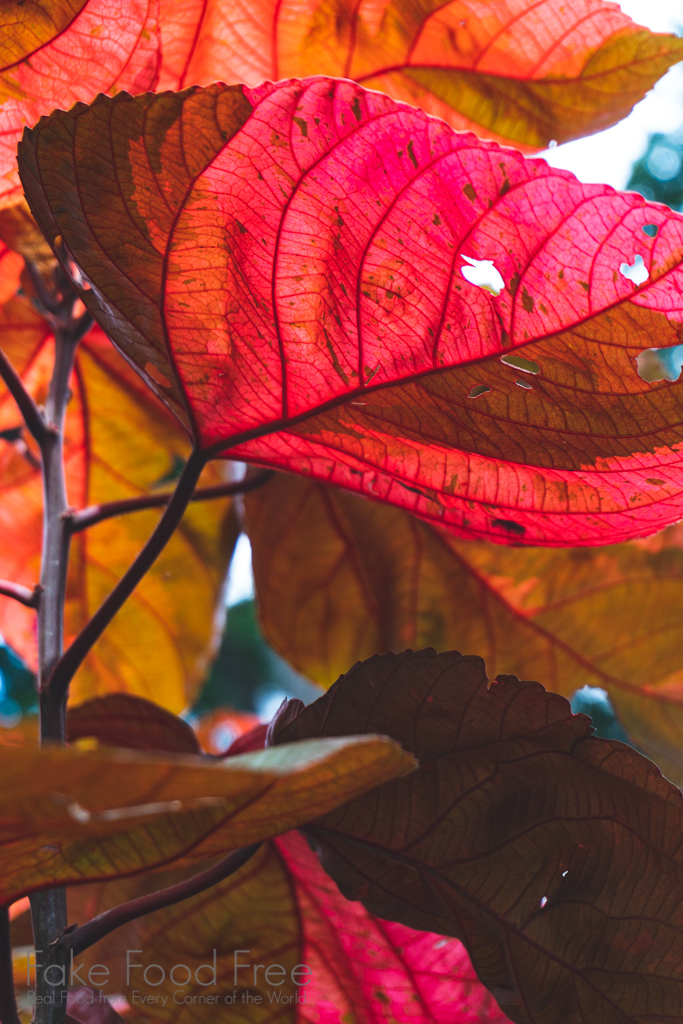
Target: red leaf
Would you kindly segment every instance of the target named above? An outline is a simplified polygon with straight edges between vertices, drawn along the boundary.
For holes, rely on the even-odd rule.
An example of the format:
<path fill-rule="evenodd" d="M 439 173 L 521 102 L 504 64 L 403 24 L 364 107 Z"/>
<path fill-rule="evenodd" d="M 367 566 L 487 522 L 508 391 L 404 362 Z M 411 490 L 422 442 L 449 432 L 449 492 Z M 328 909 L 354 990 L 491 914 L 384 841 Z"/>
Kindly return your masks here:
<path fill-rule="evenodd" d="M 221 707 L 202 716 L 195 724 L 196 735 L 201 746 L 207 753 L 222 756 L 232 755 L 262 748 L 267 726 L 259 724 L 258 716 L 252 712 L 235 711 L 229 708 Z"/>
<path fill-rule="evenodd" d="M 153 86 L 158 73 L 159 53 L 157 26 L 159 0 L 119 0 L 115 5 L 108 0 L 39 0 L 24 7 L 18 4 L 6 5 L 0 18 L 0 207 L 21 200 L 21 191 L 16 170 L 16 147 L 24 127 L 56 107 L 68 108 L 78 101 L 89 101 L 101 92 L 142 92 Z"/>
<path fill-rule="evenodd" d="M 312 969 L 311 981 L 306 987 L 306 1007 L 301 1009 L 300 1024 L 338 1024 L 346 1011 L 357 1024 L 382 1024 L 391 1019 L 409 1024 L 508 1024 L 508 1020 L 477 976 L 461 942 L 373 917 L 360 903 L 347 900 L 323 869 L 301 834 L 291 832 L 273 841 L 292 878 L 302 923 L 302 961 Z"/>
<path fill-rule="evenodd" d="M 150 384 L 191 428 L 204 451 L 308 474 L 401 506 L 465 536 L 554 545 L 606 543 L 653 532 L 683 515 L 680 444 L 681 388 L 672 382 L 644 383 L 633 360 L 644 348 L 678 344 L 683 323 L 683 217 L 607 186 L 582 185 L 571 175 L 474 137 L 352 83 L 320 79 L 250 88 L 218 86 L 175 95 L 99 98 L 91 108 L 55 113 L 24 137 L 22 178 L 34 213 L 51 240 L 60 234 L 91 287 L 80 290 L 84 301 Z M 643 259 L 649 279 L 637 287 L 623 269 Z M 505 285 L 497 296 L 475 283 L 481 271 Z M 656 224 L 655 239 L 641 229 Z"/>

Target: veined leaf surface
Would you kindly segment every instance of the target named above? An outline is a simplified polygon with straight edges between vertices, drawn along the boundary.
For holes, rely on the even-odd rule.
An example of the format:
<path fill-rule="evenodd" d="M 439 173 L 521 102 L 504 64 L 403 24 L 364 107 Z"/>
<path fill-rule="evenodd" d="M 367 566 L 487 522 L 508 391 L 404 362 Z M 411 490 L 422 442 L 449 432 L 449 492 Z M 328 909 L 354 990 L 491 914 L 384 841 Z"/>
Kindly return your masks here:
<path fill-rule="evenodd" d="M 260 751 L 222 760 L 186 755 L 167 756 L 120 750 L 82 751 L 0 746 L 0 766 L 5 784 L 0 801 L 0 902 L 9 903 L 34 890 L 56 885 L 117 878 L 176 863 L 182 867 L 270 837 L 315 817 L 317 807 L 329 809 L 377 784 L 412 769 L 414 760 L 386 737 L 362 737 L 292 745 L 277 751 Z"/>
<path fill-rule="evenodd" d="M 187 964 L 193 974 L 207 959 L 206 950 L 217 950 L 217 983 L 209 992 L 218 996 L 219 1007 L 237 990 L 234 1005 L 228 1003 L 230 1024 L 340 1024 L 384 1024 L 391 1019 L 409 1024 L 509 1024 L 484 986 L 478 981 L 462 943 L 375 918 L 359 904 L 347 901 L 320 865 L 303 836 L 292 831 L 264 845 L 238 873 L 198 897 L 140 919 L 91 948 L 75 962 L 84 965 L 83 977 L 93 964 L 105 962 L 111 971 L 109 984 L 131 999 L 138 971 L 131 971 L 127 985 L 125 947 L 144 950 L 144 963 L 162 964 L 167 977 L 154 993 L 169 997 L 144 1010 L 152 1021 L 167 1024 L 177 1019 L 178 1007 L 172 1000 L 179 987 L 169 977 L 174 964 Z M 81 923 L 113 906 L 149 892 L 149 879 L 133 879 L 69 890 L 69 919 Z M 186 1024 L 214 1024 L 216 1007 L 190 998 L 201 991 L 192 980 L 176 998 L 190 997 L 181 1010 Z M 279 965 L 266 979 L 263 967 L 254 974 L 254 964 Z M 262 996 L 262 1004 L 241 1002 L 245 993 Z M 170 879 L 154 877 L 157 885 L 181 881 L 176 872 Z M 246 951 L 237 956 L 237 985 L 235 981 L 235 949 Z M 292 969 L 307 967 L 294 975 L 299 984 L 292 983 Z M 209 978 L 208 969 L 198 977 Z"/>
<path fill-rule="evenodd" d="M 0 206 L 19 202 L 22 197 L 16 166 L 16 147 L 25 125 L 33 124 L 42 115 L 57 107 L 67 108 L 79 101 L 90 101 L 100 92 L 144 92 L 155 84 L 160 59 L 158 33 L 158 0 L 119 0 L 115 5 L 108 0 L 34 0 L 28 3 L 4 3 L 0 16 Z"/>
<path fill-rule="evenodd" d="M 591 550 L 584 548 L 491 547 L 487 542 L 462 541 L 400 509 L 366 500 L 318 482 L 282 473 L 245 499 L 260 619 L 269 643 L 298 670 L 322 686 L 329 686 L 355 661 L 379 653 L 431 646 L 441 651 L 456 649 L 481 651 L 491 674 L 512 673 L 523 679 L 540 673 L 552 691 L 569 697 L 583 685 L 604 688 L 632 738 L 676 785 L 683 786 L 683 660 L 680 639 L 683 622 L 683 531 L 679 524 L 646 539 Z"/>
<path fill-rule="evenodd" d="M 172 714 L 158 704 L 126 693 L 112 693 L 69 708 L 66 726 L 66 739 L 69 744 L 81 739 L 93 738 L 105 746 L 141 750 L 196 754 L 202 753 L 198 738 L 187 721 Z"/>
<path fill-rule="evenodd" d="M 306 0 L 191 0 L 181 3 L 161 0 L 162 62 L 160 88 L 181 89 L 191 85 L 207 85 L 216 80 L 257 85 L 263 80 L 321 74 L 350 78 L 442 117 L 458 130 L 469 129 L 531 150 L 544 148 L 553 139 L 561 142 L 605 128 L 621 119 L 670 66 L 683 58 L 683 42 L 673 36 L 655 35 L 633 23 L 616 5 L 598 0 L 486 0 L 458 0 L 448 3 L 432 0 L 414 4 L 403 1 Z"/>
<path fill-rule="evenodd" d="M 294 719 L 286 706 L 273 724 L 275 742 L 375 728 L 378 723 L 418 757 L 421 768 L 411 777 L 384 785 L 306 827 L 322 850 L 323 864 L 349 898 L 360 900 L 372 913 L 415 927 L 458 937 L 464 942 L 479 976 L 495 996 L 503 1011 L 518 1024 L 561 1024 L 584 1021 L 620 1024 L 676 1020 L 683 1014 L 683 848 L 683 798 L 648 759 L 621 743 L 593 738 L 587 716 L 572 716 L 567 701 L 535 684 L 504 675 L 489 686 L 482 659 L 426 650 L 372 658 L 356 667 Z"/>
<path fill-rule="evenodd" d="M 634 195 L 580 183 L 571 175 L 451 128 L 421 112 L 347 82 L 320 78 L 251 88 L 218 86 L 175 94 L 107 99 L 44 119 L 21 143 L 23 180 L 31 208 L 49 239 L 62 238 L 85 278 L 80 295 L 110 336 L 193 433 L 204 452 L 294 470 L 406 508 L 463 536 L 560 546 L 611 542 L 654 532 L 683 515 L 680 383 L 647 384 L 636 372 L 635 358 L 644 348 L 679 344 L 683 322 L 683 217 Z M 648 279 L 637 287 L 622 267 L 636 265 L 642 259 Z"/>

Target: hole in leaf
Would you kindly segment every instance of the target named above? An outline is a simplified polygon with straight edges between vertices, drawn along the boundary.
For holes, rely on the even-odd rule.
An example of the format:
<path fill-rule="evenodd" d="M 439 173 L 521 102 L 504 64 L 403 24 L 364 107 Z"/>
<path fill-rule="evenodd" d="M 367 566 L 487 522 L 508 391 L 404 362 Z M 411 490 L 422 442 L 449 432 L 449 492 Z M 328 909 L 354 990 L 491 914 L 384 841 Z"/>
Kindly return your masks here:
<path fill-rule="evenodd" d="M 566 877 L 568 873 L 568 869 L 562 872 L 562 877 Z"/>
<path fill-rule="evenodd" d="M 532 385 L 527 381 L 518 378 L 515 382 L 516 385 L 526 390 L 530 390 L 533 389 L 533 385 Z"/>
<path fill-rule="evenodd" d="M 540 908 L 542 909 L 547 905 L 548 901 L 547 897 L 543 896 L 540 901 Z"/>
<path fill-rule="evenodd" d="M 506 285 L 500 273 L 495 267 L 492 260 L 479 260 L 461 254 L 461 258 L 471 265 L 461 267 L 461 274 L 467 281 L 489 292 L 495 296 L 499 295 Z"/>
<path fill-rule="evenodd" d="M 523 536 L 525 532 L 525 527 L 513 521 L 504 519 L 492 519 L 492 526 L 500 528 L 511 534 L 514 534 L 519 536 Z"/>
<path fill-rule="evenodd" d="M 481 395 L 491 391 L 491 388 L 487 385 L 481 384 L 473 387 L 469 393 L 467 397 L 471 399 L 477 398 Z"/>
<path fill-rule="evenodd" d="M 665 380 L 676 381 L 680 376 L 683 365 L 683 344 L 666 348 L 658 348 L 646 349 L 636 357 L 637 370 L 640 378 L 649 383 Z"/>
<path fill-rule="evenodd" d="M 500 360 L 504 365 L 512 367 L 523 372 L 534 374 L 540 374 L 541 370 L 540 366 L 537 362 L 530 360 L 518 355 L 510 354 L 501 356 Z"/>
<path fill-rule="evenodd" d="M 652 224 L 646 224 L 642 226 L 643 232 L 649 237 L 653 238 L 657 236 L 659 229 L 658 225 Z"/>
<path fill-rule="evenodd" d="M 553 149 L 557 147 L 558 143 L 559 142 L 555 139 L 550 139 L 548 143 L 548 149 Z"/>
<path fill-rule="evenodd" d="M 619 268 L 620 273 L 626 278 L 631 281 L 637 286 L 643 284 L 649 277 L 649 272 L 645 266 L 642 255 L 636 254 L 632 266 L 626 262 L 622 263 Z"/>

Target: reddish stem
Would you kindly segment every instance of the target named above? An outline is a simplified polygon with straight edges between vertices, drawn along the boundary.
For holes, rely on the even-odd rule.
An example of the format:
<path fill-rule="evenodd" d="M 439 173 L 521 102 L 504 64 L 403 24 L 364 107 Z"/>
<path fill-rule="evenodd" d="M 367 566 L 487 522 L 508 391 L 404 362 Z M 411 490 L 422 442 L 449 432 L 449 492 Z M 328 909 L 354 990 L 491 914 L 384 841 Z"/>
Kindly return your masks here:
<path fill-rule="evenodd" d="M 166 506 L 173 496 L 173 491 L 155 495 L 143 495 L 139 497 L 90 506 L 80 511 L 72 513 L 69 520 L 71 533 L 77 533 L 117 515 Z M 246 493 L 261 486 L 274 475 L 274 470 L 264 470 L 247 479 L 195 490 L 190 501 L 203 501 L 233 495 Z"/>
<path fill-rule="evenodd" d="M 30 589 L 19 584 L 4 580 L 0 580 L 0 595 L 12 598 L 27 607 L 35 609 L 38 605 L 40 599 L 41 589 L 38 585 Z"/>
<path fill-rule="evenodd" d="M 38 444 L 42 444 L 50 430 L 42 414 L 34 400 L 25 387 L 19 375 L 5 353 L 0 348 L 0 377 L 5 383 L 16 403 L 22 415 L 28 429 Z"/>
<path fill-rule="evenodd" d="M 206 461 L 205 453 L 195 449 L 190 456 L 171 498 L 155 529 L 140 553 L 100 607 L 56 664 L 48 682 L 47 699 L 52 715 L 58 715 L 65 704 L 69 683 L 87 655 L 109 624 L 161 553 L 178 526 L 195 490 L 196 485 Z"/>
<path fill-rule="evenodd" d="M 65 934 L 60 942 L 76 956 L 119 927 L 154 911 L 177 904 L 214 886 L 240 869 L 260 847 L 260 842 L 237 850 L 206 870 L 177 884 L 135 899 L 104 912 L 83 925 Z"/>

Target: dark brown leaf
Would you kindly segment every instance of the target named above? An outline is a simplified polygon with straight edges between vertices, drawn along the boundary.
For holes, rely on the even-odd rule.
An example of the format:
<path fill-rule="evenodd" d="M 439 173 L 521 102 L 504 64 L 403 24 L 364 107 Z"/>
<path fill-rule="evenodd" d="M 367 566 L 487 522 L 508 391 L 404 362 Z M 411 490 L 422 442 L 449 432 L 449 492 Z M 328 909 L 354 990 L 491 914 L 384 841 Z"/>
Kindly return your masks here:
<path fill-rule="evenodd" d="M 155 703 L 130 694 L 115 693 L 93 699 L 69 709 L 67 717 L 67 740 L 71 743 L 81 738 L 90 737 L 96 738 L 102 745 L 142 750 L 197 754 L 201 752 L 201 747 L 196 735 L 189 724 Z"/>
<path fill-rule="evenodd" d="M 510 1018 L 520 1024 L 672 1024 L 683 1016 L 683 811 L 682 796 L 647 759 L 620 743 L 593 738 L 587 717 L 572 715 L 567 701 L 534 683 L 501 676 L 489 688 L 482 659 L 427 651 L 373 658 L 358 665 L 276 736 L 277 742 L 382 729 L 421 759 L 421 769 L 409 778 L 389 783 L 317 820 L 305 830 L 321 845 L 323 864 L 348 897 L 360 900 L 374 914 L 421 929 L 458 937 L 465 943 L 478 973 Z"/>

